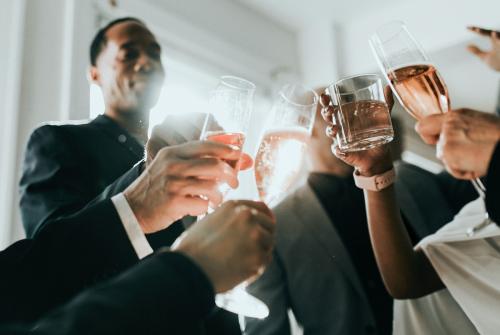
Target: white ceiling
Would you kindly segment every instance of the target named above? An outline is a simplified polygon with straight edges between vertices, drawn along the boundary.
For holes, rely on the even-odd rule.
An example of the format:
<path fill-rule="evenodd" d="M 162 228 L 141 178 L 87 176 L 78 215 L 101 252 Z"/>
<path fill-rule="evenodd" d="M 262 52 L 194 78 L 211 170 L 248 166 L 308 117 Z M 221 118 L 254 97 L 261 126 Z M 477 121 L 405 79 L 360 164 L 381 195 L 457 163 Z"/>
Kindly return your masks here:
<path fill-rule="evenodd" d="M 410 0 L 310 0 L 306 1 L 302 0 L 235 0 L 275 20 L 285 26 L 293 30 L 298 30 L 306 26 L 307 24 L 317 20 L 328 20 L 334 23 L 343 23 L 354 19 L 361 14 L 364 15 L 372 11 L 381 9 L 395 3 L 400 4 Z"/>

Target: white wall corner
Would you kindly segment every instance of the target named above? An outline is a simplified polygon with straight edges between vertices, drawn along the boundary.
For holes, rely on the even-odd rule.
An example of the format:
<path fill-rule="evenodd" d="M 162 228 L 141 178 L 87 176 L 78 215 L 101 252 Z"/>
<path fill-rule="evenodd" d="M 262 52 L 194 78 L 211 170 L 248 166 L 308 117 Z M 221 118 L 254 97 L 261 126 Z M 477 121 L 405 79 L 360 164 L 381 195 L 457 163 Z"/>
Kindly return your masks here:
<path fill-rule="evenodd" d="M 89 47 L 93 36 L 97 28 L 97 21 L 92 18 L 97 17 L 97 9 L 92 1 L 88 1 L 66 0 L 63 27 L 63 34 L 61 46 L 62 58 L 61 88 L 60 111 L 60 120 L 88 119 L 90 107 L 90 86 L 87 78 L 87 74 L 89 63 Z"/>
<path fill-rule="evenodd" d="M 0 177 L 2 181 L 0 189 L 0 250 L 10 245 L 12 239 L 13 217 L 12 205 L 14 201 L 16 192 L 16 182 L 17 140 L 18 116 L 20 93 L 22 63 L 25 8 L 26 4 L 25 0 L 10 1 L 2 0 L 0 6 L 3 12 L 0 16 L 0 24 L 1 30 L 0 35 L 6 50 L 0 59 L 0 67 L 4 74 L 0 79 L 0 113 L 1 117 L 0 130 L 0 155 L 2 163 L 0 167 Z"/>

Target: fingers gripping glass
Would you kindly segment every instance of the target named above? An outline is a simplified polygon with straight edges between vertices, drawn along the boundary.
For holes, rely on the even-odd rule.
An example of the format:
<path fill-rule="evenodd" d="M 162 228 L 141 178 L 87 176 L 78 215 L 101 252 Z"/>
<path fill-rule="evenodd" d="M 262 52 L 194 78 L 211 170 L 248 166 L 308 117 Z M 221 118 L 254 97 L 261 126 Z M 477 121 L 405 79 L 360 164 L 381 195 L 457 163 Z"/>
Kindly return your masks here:
<path fill-rule="evenodd" d="M 381 70 L 384 74 L 398 100 L 408 113 L 418 120 L 432 114 L 447 113 L 450 109 L 450 102 L 448 90 L 442 77 L 418 43 L 410 33 L 403 22 L 395 21 L 379 27 L 369 41 L 370 45 Z M 485 201 L 485 188 L 482 181 L 478 178 L 471 181 L 481 198 Z M 478 230 L 488 225 L 491 221 L 486 213 L 486 219 L 479 225 L 470 230 L 467 234 L 472 235 Z"/>

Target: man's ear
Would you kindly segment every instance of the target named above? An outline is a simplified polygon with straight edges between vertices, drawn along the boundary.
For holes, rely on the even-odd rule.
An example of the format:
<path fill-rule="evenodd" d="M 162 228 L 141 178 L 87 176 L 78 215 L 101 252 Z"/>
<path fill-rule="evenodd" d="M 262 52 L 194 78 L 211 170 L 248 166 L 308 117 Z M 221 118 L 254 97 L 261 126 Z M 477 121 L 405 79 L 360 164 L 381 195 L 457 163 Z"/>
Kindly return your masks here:
<path fill-rule="evenodd" d="M 95 66 L 90 66 L 88 70 L 88 79 L 90 83 L 96 84 L 100 86 L 100 74 L 98 68 Z"/>

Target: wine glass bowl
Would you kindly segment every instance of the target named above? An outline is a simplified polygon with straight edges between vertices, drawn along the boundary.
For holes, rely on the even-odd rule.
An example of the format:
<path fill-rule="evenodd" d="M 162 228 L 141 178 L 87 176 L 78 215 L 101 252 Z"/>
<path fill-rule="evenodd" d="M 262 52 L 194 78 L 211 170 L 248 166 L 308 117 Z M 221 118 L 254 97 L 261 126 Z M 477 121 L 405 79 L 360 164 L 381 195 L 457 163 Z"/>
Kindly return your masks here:
<path fill-rule="evenodd" d="M 282 87 L 275 99 L 270 115 L 263 129 L 259 146 L 255 158 L 255 168 L 254 172 L 259 198 L 269 206 L 273 206 L 294 186 L 301 174 L 304 157 L 314 120 L 318 99 L 316 92 L 301 85 L 288 84 Z"/>
<path fill-rule="evenodd" d="M 417 120 L 429 115 L 447 112 L 450 108 L 450 102 L 448 90 L 442 77 L 425 52 L 408 30 L 405 24 L 399 20 L 382 25 L 369 40 L 370 45 L 381 70 L 389 83 L 393 92 L 402 106 Z"/>

